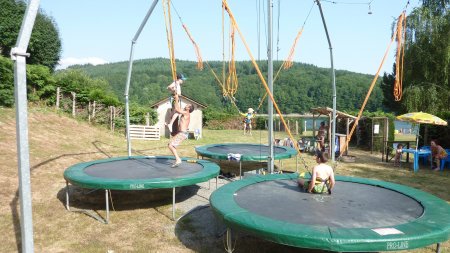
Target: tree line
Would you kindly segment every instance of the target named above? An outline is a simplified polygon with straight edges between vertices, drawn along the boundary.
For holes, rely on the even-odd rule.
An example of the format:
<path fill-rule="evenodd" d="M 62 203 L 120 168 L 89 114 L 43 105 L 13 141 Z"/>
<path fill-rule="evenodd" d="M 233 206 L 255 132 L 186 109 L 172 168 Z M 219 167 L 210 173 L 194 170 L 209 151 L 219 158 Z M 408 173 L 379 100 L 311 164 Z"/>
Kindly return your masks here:
<path fill-rule="evenodd" d="M 290 70 L 281 71 L 274 83 L 274 96 L 277 103 L 283 113 L 307 113 L 312 107 L 332 107 L 332 90 L 330 69 L 317 67 L 309 64 L 295 63 Z M 189 78 L 182 86 L 183 94 L 218 111 L 231 111 L 235 109 L 230 97 L 224 97 L 221 86 L 224 80 L 217 81 L 212 71 L 222 78 L 223 62 L 209 62 L 210 69 L 206 68 L 200 72 L 196 67 L 196 63 L 191 61 L 177 61 L 177 70 Z M 166 88 L 172 81 L 169 59 L 163 58 L 139 60 L 134 62 L 130 88 L 130 101 L 136 101 L 142 105 L 150 105 L 168 96 Z M 238 88 L 233 100 L 240 111 L 246 111 L 249 107 L 257 109 L 266 92 L 253 66 L 250 61 L 239 61 L 235 63 L 238 79 Z M 345 111 L 360 107 L 365 96 L 373 76 L 341 70 L 336 70 L 336 83 L 338 96 L 337 105 L 339 109 Z M 70 68 L 80 70 L 95 78 L 102 78 L 108 81 L 115 92 L 118 96 L 123 96 L 125 85 L 128 62 L 120 62 L 96 66 L 89 65 L 75 66 Z M 381 90 L 378 85 L 368 103 L 368 110 L 372 111 L 383 110 L 382 103 L 383 99 Z M 262 61 L 257 63 L 265 75 L 267 70 L 267 62 Z M 257 112 L 265 113 L 267 109 L 267 98 Z M 275 68 L 283 63 L 276 60 L 274 64 Z"/>

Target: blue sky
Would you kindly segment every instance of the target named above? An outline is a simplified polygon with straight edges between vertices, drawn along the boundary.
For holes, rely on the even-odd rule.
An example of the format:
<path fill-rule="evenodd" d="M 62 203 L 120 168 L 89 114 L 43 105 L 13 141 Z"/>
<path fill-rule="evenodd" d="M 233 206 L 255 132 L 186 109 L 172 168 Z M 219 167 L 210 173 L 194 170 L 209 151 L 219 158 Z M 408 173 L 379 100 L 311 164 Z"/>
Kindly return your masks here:
<path fill-rule="evenodd" d="M 41 0 L 41 9 L 56 20 L 63 44 L 61 67 L 76 63 L 88 63 L 99 64 L 109 62 L 128 61 L 131 41 L 149 8 L 153 0 L 112 1 L 100 0 Z M 335 68 L 362 73 L 375 74 L 390 40 L 392 22 L 402 11 L 408 1 L 386 0 L 345 0 L 321 1 L 333 48 Z M 311 64 L 321 67 L 330 67 L 329 49 L 317 4 L 312 0 L 273 0 L 274 5 L 273 14 L 274 25 L 273 32 L 274 59 L 284 60 L 288 54 L 295 37 L 305 21 L 309 11 L 312 10 L 304 28 L 304 32 L 297 45 L 294 61 Z M 222 60 L 222 19 L 221 0 L 172 0 L 177 11 L 200 47 L 204 60 Z M 229 5 L 244 36 L 255 58 L 266 59 L 266 46 L 267 0 L 228 0 Z M 135 59 L 158 57 L 168 57 L 168 53 L 162 4 L 160 0 L 135 46 Z M 196 60 L 193 47 L 183 29 L 176 13 L 172 9 L 172 19 L 176 59 Z M 237 38 L 236 60 L 246 60 L 250 59 L 240 39 Z M 391 72 L 394 59 L 393 47 L 384 66 L 381 71 Z M 419 5 L 419 0 L 411 0 L 407 13 Z M 260 7 L 260 32 L 258 36 L 258 3 Z M 228 59 L 228 39 L 226 39 L 225 54 Z M 280 3 L 279 30 L 278 27 L 278 3 Z M 368 15 L 369 1 L 372 14 Z M 230 24 L 226 18 L 226 27 Z M 260 47 L 258 52 L 258 38 Z"/>

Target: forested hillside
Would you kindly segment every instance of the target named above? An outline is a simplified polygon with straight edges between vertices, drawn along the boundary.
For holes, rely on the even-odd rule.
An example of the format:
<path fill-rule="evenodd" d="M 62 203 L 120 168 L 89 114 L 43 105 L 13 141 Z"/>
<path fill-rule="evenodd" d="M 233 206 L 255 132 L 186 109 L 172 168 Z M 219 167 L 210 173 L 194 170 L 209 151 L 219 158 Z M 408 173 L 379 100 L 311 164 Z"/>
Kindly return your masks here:
<path fill-rule="evenodd" d="M 291 69 L 281 71 L 274 83 L 274 92 L 275 98 L 283 113 L 299 113 L 308 112 L 310 108 L 320 106 L 332 107 L 332 90 L 330 70 L 306 64 L 295 63 Z M 137 102 L 142 105 L 149 105 L 169 95 L 165 87 L 172 81 L 169 59 L 158 58 L 134 61 L 130 91 L 130 101 Z M 183 94 L 209 106 L 214 109 L 227 108 L 231 107 L 230 103 L 223 99 L 221 88 L 210 68 L 205 65 L 205 69 L 201 71 L 196 69 L 196 62 L 188 61 L 177 61 L 177 70 L 189 78 L 183 85 L 182 90 Z M 354 111 L 360 108 L 373 76 L 346 71 L 336 70 L 337 99 L 337 109 L 344 111 Z M 235 96 L 237 106 L 243 111 L 250 107 L 257 108 L 260 100 L 265 95 L 265 90 L 257 75 L 256 71 L 249 61 L 236 62 L 236 66 L 239 83 L 238 91 Z M 118 96 L 123 99 L 124 90 L 126 79 L 128 62 L 121 62 L 96 66 L 88 65 L 71 67 L 84 71 L 93 78 L 102 78 L 108 81 Z M 370 99 L 367 107 L 368 111 L 382 110 L 382 93 L 378 84 Z M 222 62 L 209 62 L 211 67 L 220 79 L 222 76 Z M 267 69 L 267 63 L 262 61 L 259 65 L 265 76 Z M 275 73 L 282 62 L 274 62 Z M 266 112 L 266 104 L 265 103 L 258 112 Z"/>

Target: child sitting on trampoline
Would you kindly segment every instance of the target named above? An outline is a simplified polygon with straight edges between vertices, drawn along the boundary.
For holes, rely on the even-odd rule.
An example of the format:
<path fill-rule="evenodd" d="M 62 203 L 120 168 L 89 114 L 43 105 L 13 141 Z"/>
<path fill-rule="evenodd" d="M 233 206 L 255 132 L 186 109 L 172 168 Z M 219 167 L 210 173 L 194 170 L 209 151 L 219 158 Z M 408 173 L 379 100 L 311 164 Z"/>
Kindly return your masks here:
<path fill-rule="evenodd" d="M 331 189 L 334 187 L 335 183 L 334 173 L 332 167 L 326 164 L 328 160 L 324 154 L 324 152 L 318 151 L 316 153 L 316 160 L 318 165 L 314 166 L 311 174 L 311 178 L 309 181 L 305 181 L 305 179 L 302 174 L 298 177 L 298 186 L 309 193 L 316 193 L 320 194 L 327 193 L 331 194 Z"/>
<path fill-rule="evenodd" d="M 172 133 L 172 126 L 175 121 L 181 114 L 177 113 L 175 110 L 175 95 L 176 93 L 179 97 L 181 94 L 181 86 L 187 78 L 182 74 L 177 74 L 176 79 L 176 80 L 169 85 L 167 86 L 167 90 L 169 90 L 172 94 L 169 99 L 172 105 L 172 111 L 173 113 L 169 122 L 170 123 L 165 123 L 171 133 Z"/>

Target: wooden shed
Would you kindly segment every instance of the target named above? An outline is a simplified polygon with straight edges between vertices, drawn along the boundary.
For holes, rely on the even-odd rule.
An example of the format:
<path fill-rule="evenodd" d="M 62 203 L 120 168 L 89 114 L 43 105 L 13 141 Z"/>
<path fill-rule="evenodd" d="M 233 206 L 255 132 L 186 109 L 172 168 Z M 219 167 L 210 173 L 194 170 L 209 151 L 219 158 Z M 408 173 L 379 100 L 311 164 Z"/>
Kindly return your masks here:
<path fill-rule="evenodd" d="M 202 134 L 203 118 L 203 109 L 207 108 L 207 106 L 185 96 L 181 95 L 180 97 L 182 109 L 187 104 L 194 104 L 194 110 L 191 114 L 191 118 L 188 131 L 193 134 L 197 130 L 201 137 Z M 158 121 L 155 125 L 160 127 L 160 134 L 163 136 L 169 137 L 170 134 L 168 128 L 164 124 L 165 122 L 169 122 L 172 114 L 172 108 L 168 95 L 167 97 L 151 105 L 157 112 L 158 117 Z"/>
<path fill-rule="evenodd" d="M 351 115 L 346 113 L 342 112 L 336 110 L 336 122 L 345 121 L 345 130 L 338 134 L 338 128 L 336 131 L 336 137 L 338 141 L 339 146 L 337 147 L 339 151 L 343 149 L 345 143 L 349 137 L 349 128 L 350 124 L 354 122 L 357 117 Z M 328 107 L 319 107 L 317 108 L 312 108 L 311 111 L 313 115 L 313 135 L 316 136 L 315 121 L 317 119 L 323 115 L 328 116 L 329 121 L 328 128 L 327 132 L 328 136 L 326 143 L 330 148 L 331 144 L 330 142 L 332 133 L 331 128 L 331 123 L 333 122 L 332 117 L 333 109 Z M 346 156 L 348 150 L 348 146 L 345 153 Z"/>

